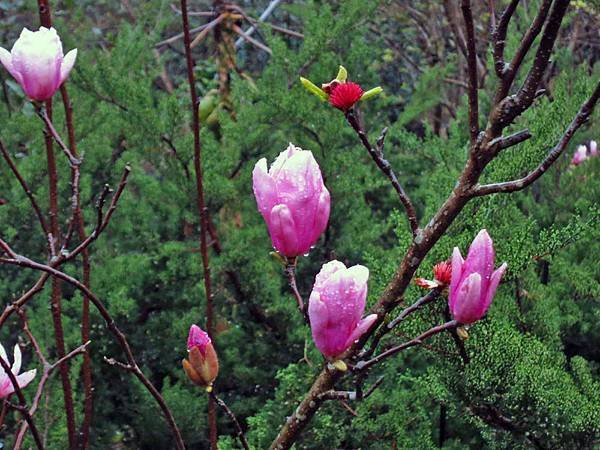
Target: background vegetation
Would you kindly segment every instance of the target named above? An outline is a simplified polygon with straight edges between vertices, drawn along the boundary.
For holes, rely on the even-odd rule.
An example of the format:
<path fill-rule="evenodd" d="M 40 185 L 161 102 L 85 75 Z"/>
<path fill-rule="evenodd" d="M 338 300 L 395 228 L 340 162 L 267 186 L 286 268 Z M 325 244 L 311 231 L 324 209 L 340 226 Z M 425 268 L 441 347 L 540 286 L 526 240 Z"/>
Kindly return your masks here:
<path fill-rule="evenodd" d="M 252 447 L 266 449 L 319 370 L 322 360 L 297 312 L 280 265 L 269 257 L 270 241 L 251 192 L 251 171 L 259 157 L 273 158 L 291 142 L 315 153 L 332 196 L 332 219 L 322 242 L 298 265 L 299 290 L 307 297 L 320 264 L 334 257 L 348 264 L 365 264 L 371 271 L 369 300 L 373 301 L 382 290 L 411 239 L 405 218 L 386 179 L 380 174 L 339 112 L 306 93 L 297 81 L 300 74 L 316 82 L 331 80 L 342 63 L 363 87 L 382 86 L 386 93 L 360 107 L 373 139 L 388 125 L 386 153 L 425 224 L 451 190 L 467 156 L 468 136 L 465 63 L 453 29 L 458 17 L 455 2 L 302 0 L 282 3 L 267 21 L 303 34 L 303 39 L 260 26 L 260 37 L 273 55 L 246 43 L 236 51 L 236 66 L 225 83 L 218 78 L 220 44 L 228 38 L 211 34 L 195 48 L 197 87 L 204 99 L 202 137 L 208 206 L 219 240 L 210 247 L 217 319 L 216 345 L 222 365 L 217 389 L 243 423 Z M 535 185 L 521 193 L 472 200 L 431 253 L 418 274 L 429 278 L 432 264 L 449 256 L 454 245 L 464 250 L 480 228 L 487 228 L 495 241 L 498 261 L 507 261 L 509 268 L 487 318 L 470 329 L 466 346 L 471 362 L 464 364 L 448 334 L 386 362 L 371 374 L 368 383 L 385 374 L 384 382 L 366 401 L 346 407 L 338 402 L 327 402 L 304 433 L 296 449 L 483 448 L 593 449 L 600 444 L 600 266 L 598 157 L 571 168 L 569 160 L 576 145 L 599 136 L 597 112 L 588 127 L 577 134 L 568 153 Z M 84 156 L 82 194 L 86 224 L 95 223 L 94 203 L 105 182 L 115 186 L 126 162 L 133 167 L 130 182 L 108 231 L 92 246 L 92 285 L 128 336 L 142 368 L 165 396 L 190 448 L 207 448 L 206 395 L 187 380 L 181 366 L 189 324 L 203 324 L 205 304 L 199 250 L 188 89 L 181 40 L 157 47 L 157 43 L 180 32 L 180 16 L 168 0 L 122 1 L 65 0 L 54 5 L 54 20 L 66 50 L 77 47 L 80 53 L 68 85 L 74 106 L 78 146 Z M 547 91 L 513 127 L 515 132 L 527 124 L 534 138 L 505 152 L 486 172 L 487 181 L 510 179 L 537 165 L 598 81 L 599 7 L 597 1 L 572 1 L 545 84 Z M 95 391 L 92 448 L 169 449 L 172 439 L 150 396 L 132 376 L 103 362 L 102 357 L 122 354 L 94 313 L 91 346 Z M 43 206 L 48 196 L 41 124 L 18 86 L 3 69 L 0 134 Z M 42 259 L 46 249 L 26 197 L 4 164 L 0 164 L 1 232 L 23 254 Z M 67 448 L 60 378 L 53 378 L 37 420 L 51 450 Z M 487 2 L 474 2 L 482 79 L 481 106 L 484 117 L 496 82 L 488 40 L 490 16 Z M 0 45 L 10 48 L 23 26 L 38 27 L 35 1 L 0 1 Z M 41 344 L 52 352 L 48 287 L 27 308 L 31 327 Z M 65 286 L 63 299 L 67 349 L 80 344 L 81 295 Z M 404 324 L 389 341 L 410 337 L 444 319 L 444 299 Z M 8 303 L 35 281 L 37 274 L 1 267 L 0 298 Z M 511 55 L 541 2 L 529 0 L 512 23 L 506 52 Z M 36 366 L 32 350 L 22 338 L 19 321 L 14 319 L 3 327 L 0 338 L 5 347 L 24 343 L 24 368 Z M 68 217 L 70 189 L 67 162 L 60 159 L 61 217 Z M 220 449 L 237 448 L 229 418 L 219 414 Z M 5 446 L 10 449 L 18 414 L 8 416 L 0 432 Z M 238 2 L 253 17 L 265 9 L 267 1 Z M 72 380 L 80 380 L 81 362 L 76 358 L 71 364 Z M 75 383 L 78 415 L 83 401 L 81 381 Z M 55 122 L 64 134 L 63 108 L 57 108 Z M 196 0 L 189 5 L 198 12 L 212 6 Z M 405 295 L 408 302 L 423 293 L 415 286 Z M 79 262 L 67 266 L 68 273 L 80 274 Z M 207 19 L 194 17 L 194 27 Z"/>

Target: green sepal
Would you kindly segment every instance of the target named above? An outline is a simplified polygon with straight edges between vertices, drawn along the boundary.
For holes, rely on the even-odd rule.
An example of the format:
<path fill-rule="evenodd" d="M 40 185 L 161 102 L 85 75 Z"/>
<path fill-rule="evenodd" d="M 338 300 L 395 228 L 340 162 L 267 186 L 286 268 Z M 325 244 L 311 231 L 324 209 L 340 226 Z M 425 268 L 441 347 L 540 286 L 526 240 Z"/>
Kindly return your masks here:
<path fill-rule="evenodd" d="M 300 76 L 300 80 L 304 88 L 309 92 L 318 97 L 322 100 L 326 100 L 328 99 L 328 95 L 324 91 L 309 80 L 305 78 L 301 77 Z"/>
<path fill-rule="evenodd" d="M 360 99 L 362 101 L 367 100 L 378 95 L 383 92 L 383 89 L 379 86 L 378 86 L 363 93 L 363 94 Z"/>
<path fill-rule="evenodd" d="M 342 83 L 346 81 L 347 79 L 348 74 L 346 69 L 342 66 L 340 64 L 338 73 L 335 79 L 336 80 Z"/>

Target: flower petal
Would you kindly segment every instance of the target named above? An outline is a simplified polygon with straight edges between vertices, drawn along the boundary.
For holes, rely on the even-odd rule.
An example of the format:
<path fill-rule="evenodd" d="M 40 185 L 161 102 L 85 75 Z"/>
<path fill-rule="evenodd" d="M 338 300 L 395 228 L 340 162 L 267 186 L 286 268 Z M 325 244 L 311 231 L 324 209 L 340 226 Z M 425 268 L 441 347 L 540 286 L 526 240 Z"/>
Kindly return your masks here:
<path fill-rule="evenodd" d="M 346 348 L 349 348 L 356 341 L 360 339 L 362 335 L 366 332 L 377 319 L 377 314 L 371 314 L 360 321 L 357 326 L 349 337 L 346 343 Z"/>
<path fill-rule="evenodd" d="M 290 209 L 285 204 L 279 204 L 272 209 L 269 222 L 269 228 L 274 247 L 284 256 L 293 257 L 302 253 L 298 251 L 298 242 L 296 226 Z"/>
<path fill-rule="evenodd" d="M 65 55 L 60 68 L 60 85 L 62 85 L 68 77 L 73 67 L 76 60 L 77 54 L 77 49 L 73 49 Z"/>
<path fill-rule="evenodd" d="M 455 293 L 460 283 L 462 275 L 463 270 L 464 260 L 458 247 L 455 247 L 453 251 L 452 258 L 452 267 L 451 280 L 449 294 L 449 306 L 452 311 L 455 299 Z"/>
<path fill-rule="evenodd" d="M 478 320 L 483 316 L 480 314 L 482 298 L 481 285 L 481 277 L 479 273 L 472 273 L 462 282 L 457 291 L 452 311 L 454 318 L 458 321 L 464 324 L 469 324 Z"/>
<path fill-rule="evenodd" d="M 21 367 L 22 357 L 20 347 L 17 343 L 14 348 L 13 363 L 12 367 L 11 369 L 13 374 L 16 375 L 19 373 Z"/>

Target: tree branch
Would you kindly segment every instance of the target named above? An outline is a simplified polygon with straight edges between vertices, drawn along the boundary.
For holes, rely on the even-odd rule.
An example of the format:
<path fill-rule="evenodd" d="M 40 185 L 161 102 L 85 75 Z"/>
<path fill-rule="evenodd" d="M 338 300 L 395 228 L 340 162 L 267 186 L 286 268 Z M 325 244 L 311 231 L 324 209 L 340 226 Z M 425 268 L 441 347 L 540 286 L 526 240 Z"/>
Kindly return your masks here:
<path fill-rule="evenodd" d="M 478 92 L 477 65 L 477 58 L 475 37 L 474 26 L 471 8 L 470 0 L 461 0 L 461 8 L 465 25 L 467 40 L 466 44 L 467 48 L 468 82 L 469 123 L 471 142 L 471 146 L 476 143 L 479 132 Z"/>
<path fill-rule="evenodd" d="M 508 193 L 518 191 L 523 189 L 531 184 L 543 175 L 565 150 L 575 132 L 588 120 L 594 109 L 594 108 L 600 97 L 600 83 L 598 83 L 591 97 L 584 103 L 575 117 L 555 147 L 551 150 L 543 161 L 531 172 L 526 176 L 520 179 L 511 181 L 491 184 L 476 187 L 473 191 L 473 195 L 478 196 L 488 195 L 494 193 Z"/>
<path fill-rule="evenodd" d="M 418 233 L 419 227 L 415 209 L 409 197 L 400 184 L 389 162 L 384 158 L 383 151 L 384 140 L 387 133 L 387 127 L 383 130 L 381 135 L 377 140 L 377 147 L 371 145 L 366 134 L 354 112 L 350 110 L 345 115 L 348 122 L 355 131 L 367 151 L 378 167 L 390 181 L 400 200 L 405 210 L 413 236 Z"/>

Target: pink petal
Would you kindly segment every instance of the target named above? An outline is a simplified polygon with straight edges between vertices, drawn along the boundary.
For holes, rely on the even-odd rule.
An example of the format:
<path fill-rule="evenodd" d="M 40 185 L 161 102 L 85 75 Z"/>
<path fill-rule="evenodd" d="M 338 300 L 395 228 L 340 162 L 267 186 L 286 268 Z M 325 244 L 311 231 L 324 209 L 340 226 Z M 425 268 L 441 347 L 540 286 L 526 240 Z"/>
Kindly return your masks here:
<path fill-rule="evenodd" d="M 362 336 L 371 326 L 377 319 L 377 314 L 372 314 L 361 320 L 357 326 L 349 337 L 346 343 L 346 349 L 353 345 L 353 343 L 361 338 Z"/>
<path fill-rule="evenodd" d="M 14 67 L 12 61 L 12 54 L 0 46 L 0 62 L 7 70 L 16 80 L 20 85 L 22 82 L 22 78 L 20 74 Z"/>
<path fill-rule="evenodd" d="M 274 180 L 272 178 L 267 171 L 267 163 L 265 158 L 263 158 L 257 162 L 253 171 L 253 188 L 259 211 L 267 221 L 270 217 L 271 212 L 277 201 L 277 192 Z"/>
<path fill-rule="evenodd" d="M 455 295 L 456 295 L 452 311 L 454 318 L 458 321 L 464 324 L 470 324 L 480 319 L 481 303 L 483 302 L 481 288 L 481 277 L 479 273 L 472 273 L 462 282 Z"/>
<path fill-rule="evenodd" d="M 485 314 L 491 304 L 498 286 L 504 273 L 505 273 L 507 267 L 507 263 L 503 263 L 492 275 L 487 291 L 485 295 L 485 300 L 482 305 L 482 310 L 480 313 L 482 317 Z"/>
<path fill-rule="evenodd" d="M 59 85 L 61 85 L 65 82 L 69 75 L 73 67 L 76 60 L 77 54 L 77 49 L 73 49 L 66 54 L 62 62 L 60 70 L 60 81 Z"/>
<path fill-rule="evenodd" d="M 492 273 L 494 269 L 494 264 L 495 254 L 492 240 L 486 230 L 482 229 L 473 241 L 471 245 L 463 267 L 463 272 L 464 276 L 476 272 L 481 275 L 482 292 L 486 290 Z"/>
<path fill-rule="evenodd" d="M 37 372 L 35 368 L 32 370 L 28 371 L 21 374 L 16 377 L 19 387 L 22 388 L 26 387 L 35 377 Z"/>
<path fill-rule="evenodd" d="M 298 252 L 298 243 L 296 227 L 293 216 L 287 205 L 279 204 L 273 208 L 270 215 L 269 228 L 274 247 L 283 255 L 289 257 L 298 256 L 301 252 Z"/>
<path fill-rule="evenodd" d="M 452 311 L 455 300 L 455 293 L 458 288 L 462 275 L 464 260 L 457 246 L 453 249 L 452 260 L 452 267 L 451 280 L 449 294 L 449 306 Z"/>

